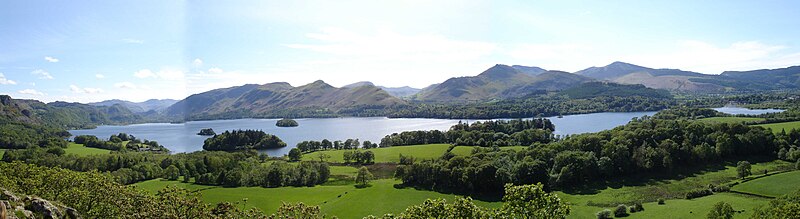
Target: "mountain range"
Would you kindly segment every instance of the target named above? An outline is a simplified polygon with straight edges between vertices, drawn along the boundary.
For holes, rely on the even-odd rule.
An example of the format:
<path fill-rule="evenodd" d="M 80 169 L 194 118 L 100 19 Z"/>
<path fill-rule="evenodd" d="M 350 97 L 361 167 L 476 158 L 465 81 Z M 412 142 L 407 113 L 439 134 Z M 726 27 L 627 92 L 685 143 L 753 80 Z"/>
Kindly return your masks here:
<path fill-rule="evenodd" d="M 167 99 L 151 99 L 146 101 L 140 102 L 134 102 L 116 99 L 92 103 L 88 103 L 88 105 L 99 106 L 111 106 L 119 104 L 127 108 L 131 111 L 135 113 L 142 113 L 150 111 L 161 111 L 167 108 L 177 102 L 179 100 Z"/>
<path fill-rule="evenodd" d="M 747 71 L 727 71 L 719 75 L 710 75 L 676 69 L 655 69 L 622 62 L 615 62 L 602 67 L 591 67 L 573 73 L 519 65 L 495 65 L 475 76 L 455 77 L 422 89 L 407 87 L 382 87 L 367 81 L 358 82 L 338 88 L 319 80 L 312 83 L 296 87 L 284 82 L 278 82 L 259 85 L 252 84 L 212 90 L 192 95 L 182 100 L 150 100 L 138 103 L 121 100 L 111 100 L 87 104 L 56 102 L 46 104 L 32 100 L 19 100 L 5 99 L 7 104 L 16 104 L 14 110 L 7 110 L 0 115 L 12 115 L 17 120 L 45 121 L 67 127 L 80 127 L 95 124 L 116 124 L 141 121 L 145 118 L 152 120 L 190 120 L 223 118 L 336 116 L 343 114 L 357 116 L 380 115 L 381 110 L 389 108 L 401 108 L 419 102 L 450 103 L 481 102 L 528 97 L 545 94 L 566 95 L 572 98 L 579 98 L 588 96 L 631 95 L 625 90 L 634 89 L 636 95 L 644 94 L 654 97 L 667 97 L 663 92 L 643 88 L 680 92 L 716 93 L 800 88 L 800 66 L 784 68 Z M 614 84 L 639 85 L 643 87 L 618 86 Z"/>
<path fill-rule="evenodd" d="M 311 111 L 317 115 L 329 112 L 333 115 L 340 110 L 359 107 L 380 109 L 408 104 L 406 102 L 373 85 L 365 84 L 361 86 L 338 88 L 331 86 L 323 81 L 319 80 L 296 88 L 285 82 L 272 83 L 261 85 L 251 84 L 240 86 L 218 89 L 192 95 L 176 103 L 165 110 L 166 115 L 171 117 L 180 116 L 187 119 L 235 118 L 248 117 L 302 117 L 304 111 Z"/>

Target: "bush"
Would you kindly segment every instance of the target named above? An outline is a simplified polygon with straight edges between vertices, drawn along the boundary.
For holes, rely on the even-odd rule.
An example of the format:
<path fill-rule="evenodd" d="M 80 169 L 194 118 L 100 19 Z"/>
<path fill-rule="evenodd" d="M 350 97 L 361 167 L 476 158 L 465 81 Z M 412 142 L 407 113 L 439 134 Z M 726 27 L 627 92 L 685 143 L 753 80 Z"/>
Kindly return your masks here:
<path fill-rule="evenodd" d="M 712 191 L 717 193 L 720 192 L 726 192 L 730 191 L 730 187 L 725 185 L 718 185 L 720 186 L 716 186 L 712 188 Z"/>
<path fill-rule="evenodd" d="M 621 217 L 628 216 L 628 209 L 626 205 L 622 204 L 621 204 L 617 206 L 617 207 L 614 211 L 614 216 L 617 217 Z"/>
<path fill-rule="evenodd" d="M 686 194 L 686 199 L 692 199 L 711 195 L 714 193 L 709 189 L 698 189 L 700 190 L 695 190 L 691 191 Z"/>
<path fill-rule="evenodd" d="M 608 219 L 612 218 L 611 214 L 612 214 L 611 210 L 607 209 L 604 209 L 604 210 L 597 212 L 596 215 L 597 219 Z"/>
<path fill-rule="evenodd" d="M 658 205 L 665 205 L 665 199 L 661 198 L 659 198 L 658 201 L 657 199 Z"/>
<path fill-rule="evenodd" d="M 643 206 L 640 202 L 638 202 L 634 204 L 635 205 L 631 207 L 631 209 L 635 209 L 635 211 L 631 210 L 632 214 L 634 212 L 638 212 L 643 211 L 645 210 Z"/>

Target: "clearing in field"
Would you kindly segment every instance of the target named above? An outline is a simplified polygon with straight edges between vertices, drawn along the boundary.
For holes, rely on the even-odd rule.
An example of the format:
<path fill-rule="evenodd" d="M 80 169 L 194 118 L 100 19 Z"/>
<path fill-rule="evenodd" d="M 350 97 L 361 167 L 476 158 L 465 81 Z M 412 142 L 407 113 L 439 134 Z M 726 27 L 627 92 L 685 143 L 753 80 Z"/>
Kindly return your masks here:
<path fill-rule="evenodd" d="M 402 154 L 405 156 L 412 156 L 419 160 L 422 159 L 430 159 L 437 158 L 444 154 L 450 146 L 449 144 L 430 144 L 426 145 L 395 146 L 392 147 L 368 149 L 368 151 L 372 151 L 375 155 L 375 163 L 399 163 L 399 155 Z M 331 156 L 325 161 L 335 163 L 343 163 L 343 153 L 349 150 L 328 150 L 326 151 L 320 151 L 304 154 L 302 160 L 319 160 L 319 154 L 326 154 Z"/>
<path fill-rule="evenodd" d="M 794 121 L 794 122 L 774 123 L 770 124 L 756 125 L 762 127 L 771 129 L 774 133 L 779 133 L 783 130 L 784 130 L 788 133 L 791 129 L 796 129 L 800 130 L 800 121 Z"/>
<path fill-rule="evenodd" d="M 69 142 L 68 147 L 63 150 L 68 154 L 74 154 L 79 156 L 83 156 L 101 154 L 106 154 L 110 153 L 110 150 L 101 149 L 97 148 L 86 147 L 82 144 L 78 144 L 71 142 Z"/>
<path fill-rule="evenodd" d="M 700 121 L 714 123 L 735 123 L 752 122 L 756 122 L 766 120 L 763 118 L 739 117 L 710 117 L 708 118 L 703 118 L 698 120 Z"/>
<path fill-rule="evenodd" d="M 732 190 L 740 192 L 760 195 L 772 197 L 778 197 L 782 195 L 788 194 L 799 189 L 800 189 L 800 171 L 791 171 L 793 172 L 782 173 L 764 177 L 742 183 L 733 187 Z"/>

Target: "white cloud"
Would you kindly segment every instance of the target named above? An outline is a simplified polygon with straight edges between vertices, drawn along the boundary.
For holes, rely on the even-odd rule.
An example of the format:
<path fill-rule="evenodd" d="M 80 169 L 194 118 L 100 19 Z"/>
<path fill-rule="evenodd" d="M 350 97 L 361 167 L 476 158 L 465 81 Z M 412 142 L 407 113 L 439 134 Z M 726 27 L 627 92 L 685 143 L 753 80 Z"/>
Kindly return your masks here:
<path fill-rule="evenodd" d="M 194 67 L 199 67 L 203 65 L 203 61 L 201 59 L 197 58 L 192 62 Z"/>
<path fill-rule="evenodd" d="M 5 85 L 15 85 L 18 83 L 12 80 L 8 79 L 7 79 L 3 73 L 0 73 L 0 84 Z"/>
<path fill-rule="evenodd" d="M 103 74 L 95 74 L 95 77 L 98 79 L 104 79 L 106 76 Z"/>
<path fill-rule="evenodd" d="M 70 85 L 70 90 L 75 93 L 80 93 L 93 94 L 102 93 L 103 91 L 102 89 L 98 88 L 82 88 L 75 85 Z"/>
<path fill-rule="evenodd" d="M 218 68 L 214 67 L 216 68 L 212 68 L 208 69 L 208 71 L 206 72 L 213 74 L 220 74 L 224 72 L 222 69 Z"/>
<path fill-rule="evenodd" d="M 25 89 L 23 90 L 19 90 L 18 93 L 23 94 L 39 96 L 44 96 L 45 94 L 39 91 L 32 89 Z"/>
<path fill-rule="evenodd" d="M 144 69 L 134 72 L 134 76 L 138 78 L 155 78 L 167 80 L 178 80 L 183 79 L 185 75 L 183 70 L 171 68 L 164 68 L 157 72 L 154 72 L 148 69 Z"/>
<path fill-rule="evenodd" d="M 123 42 L 131 44 L 144 44 L 144 41 L 142 40 L 134 39 L 130 38 L 126 38 L 121 40 L 123 41 Z"/>
<path fill-rule="evenodd" d="M 118 88 L 129 89 L 136 89 L 139 87 L 134 84 L 130 82 L 118 82 L 120 83 L 115 83 L 114 86 Z"/>
<path fill-rule="evenodd" d="M 50 73 L 46 71 L 41 69 L 38 69 L 33 71 L 32 70 L 31 74 L 36 76 L 40 79 L 51 80 L 55 78 L 50 74 Z"/>
<path fill-rule="evenodd" d="M 156 76 L 151 70 L 147 69 L 141 69 L 143 70 L 136 71 L 133 75 L 138 78 L 143 78 L 156 77 Z"/>
<path fill-rule="evenodd" d="M 45 60 L 52 63 L 59 62 L 59 59 L 53 57 L 47 56 L 43 58 L 45 59 Z"/>

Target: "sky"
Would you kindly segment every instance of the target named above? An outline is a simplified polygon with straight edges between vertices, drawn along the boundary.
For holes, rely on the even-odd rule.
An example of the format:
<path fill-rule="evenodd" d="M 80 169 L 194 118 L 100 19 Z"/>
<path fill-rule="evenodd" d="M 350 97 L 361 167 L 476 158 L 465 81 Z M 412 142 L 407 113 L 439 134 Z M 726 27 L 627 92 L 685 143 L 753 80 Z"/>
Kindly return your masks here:
<path fill-rule="evenodd" d="M 27 0 L 23 1 L 0 1 L 0 93 L 23 99 L 35 99 L 43 101 L 94 102 L 111 99 L 142 101 L 149 99 L 182 99 L 192 94 L 225 87 L 286 81 L 297 87 L 320 79 L 336 87 L 364 80 L 388 87 L 409 86 L 420 88 L 454 77 L 476 75 L 495 64 L 524 65 L 571 72 L 621 61 L 654 68 L 674 68 L 716 75 L 727 70 L 750 70 L 800 65 L 800 1 L 528 1 L 276 1 L 189 1 L 167 0 L 117 1 L 50 1 Z"/>

